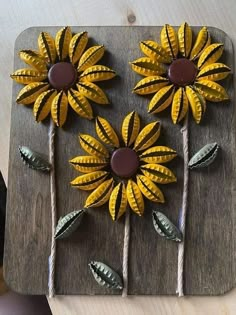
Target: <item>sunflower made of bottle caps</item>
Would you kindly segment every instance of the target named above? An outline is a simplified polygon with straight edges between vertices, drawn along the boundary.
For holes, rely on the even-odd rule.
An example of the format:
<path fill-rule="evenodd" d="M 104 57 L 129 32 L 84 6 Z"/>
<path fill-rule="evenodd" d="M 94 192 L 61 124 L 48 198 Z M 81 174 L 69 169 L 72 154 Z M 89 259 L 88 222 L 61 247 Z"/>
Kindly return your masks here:
<path fill-rule="evenodd" d="M 19 57 L 32 68 L 17 69 L 11 76 L 16 82 L 27 85 L 19 92 L 16 102 L 21 104 L 28 105 L 33 104 L 33 114 L 37 122 L 44 120 L 50 113 L 55 124 L 60 127 L 65 123 L 69 104 L 74 111 L 80 116 L 89 119 L 93 119 L 93 111 L 88 99 L 98 104 L 109 104 L 108 100 L 104 92 L 93 82 L 107 80 L 111 79 L 115 76 L 115 72 L 109 68 L 103 65 L 95 65 L 102 57 L 104 53 L 104 46 L 94 46 L 89 48 L 85 51 L 88 41 L 88 36 L 87 32 L 76 33 L 73 37 L 70 27 L 64 27 L 56 33 L 55 40 L 48 32 L 41 32 L 38 38 L 38 45 L 39 51 L 29 50 L 23 50 L 19 52 Z"/>
<path fill-rule="evenodd" d="M 162 28 L 160 36 L 161 44 L 150 40 L 140 42 L 140 47 L 142 51 L 146 56 L 131 62 L 132 70 L 146 77 L 138 82 L 133 91 L 138 94 L 143 95 L 155 93 L 149 104 L 148 109 L 148 113 L 160 113 L 172 104 L 171 113 L 172 119 L 175 124 L 181 121 L 186 115 L 190 106 L 195 122 L 200 123 L 206 108 L 206 101 L 219 102 L 227 100 L 228 96 L 224 88 L 219 84 L 214 81 L 221 81 L 228 76 L 231 71 L 229 67 L 222 63 L 217 62 L 221 56 L 224 48 L 222 43 L 211 43 L 210 35 L 206 27 L 201 28 L 198 34 L 194 45 L 192 45 L 192 32 L 191 28 L 187 23 L 183 23 L 177 31 L 171 26 L 167 24 Z"/>
<path fill-rule="evenodd" d="M 84 134 L 79 135 L 80 146 L 90 155 L 74 157 L 70 162 L 78 172 L 86 173 L 74 179 L 71 183 L 72 186 L 83 190 L 94 190 L 88 197 L 85 203 L 85 208 L 98 207 L 109 201 L 109 211 L 113 220 L 117 220 L 125 213 L 128 203 L 131 209 L 139 216 L 143 215 L 144 211 L 144 203 L 143 196 L 154 202 L 164 203 L 164 195 L 156 184 L 167 184 L 176 181 L 176 177 L 171 170 L 161 164 L 171 161 L 176 155 L 176 151 L 166 146 L 154 146 L 160 134 L 160 122 L 156 121 L 148 124 L 140 131 L 140 118 L 136 112 L 131 112 L 124 119 L 122 125 L 122 141 L 120 141 L 115 131 L 108 121 L 100 117 L 96 117 L 96 133 L 99 138 L 106 146 L 92 136 Z"/>

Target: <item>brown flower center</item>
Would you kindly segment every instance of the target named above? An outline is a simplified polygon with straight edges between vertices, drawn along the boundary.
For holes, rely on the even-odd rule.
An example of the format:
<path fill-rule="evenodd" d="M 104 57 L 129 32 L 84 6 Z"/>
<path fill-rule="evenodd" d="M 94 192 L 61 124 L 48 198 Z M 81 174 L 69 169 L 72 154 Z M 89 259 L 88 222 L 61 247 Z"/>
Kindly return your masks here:
<path fill-rule="evenodd" d="M 124 147 L 125 148 L 120 148 L 114 151 L 111 157 L 111 161 L 110 162 L 112 171 L 118 176 L 123 178 L 127 178 L 131 177 L 136 173 L 139 166 L 139 161 L 138 156 L 136 152 L 130 148 Z"/>
<path fill-rule="evenodd" d="M 194 63 L 190 60 L 184 58 L 180 58 L 175 60 L 170 64 L 168 71 L 168 75 L 169 79 L 174 85 L 179 86 L 184 86 L 189 85 L 193 83 L 196 77 L 197 73 L 197 69 Z"/>
<path fill-rule="evenodd" d="M 75 82 L 77 77 L 77 73 L 76 70 L 72 64 L 68 62 L 60 62 L 55 64 L 50 68 L 50 69 L 48 73 L 48 79 L 51 86 L 58 90 L 67 89 L 73 86 Z"/>

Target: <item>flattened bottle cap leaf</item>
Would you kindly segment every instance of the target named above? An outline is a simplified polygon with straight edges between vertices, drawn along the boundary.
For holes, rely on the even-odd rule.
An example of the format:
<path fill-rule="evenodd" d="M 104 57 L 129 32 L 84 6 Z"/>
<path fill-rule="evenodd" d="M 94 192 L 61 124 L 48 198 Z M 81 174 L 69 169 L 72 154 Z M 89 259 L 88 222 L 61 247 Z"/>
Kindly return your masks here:
<path fill-rule="evenodd" d="M 153 224 L 156 231 L 160 236 L 166 238 L 167 240 L 171 240 L 177 242 L 181 242 L 182 240 L 182 234 L 176 226 L 162 213 L 156 210 L 153 210 L 152 214 Z"/>
<path fill-rule="evenodd" d="M 22 161 L 30 168 L 36 170 L 48 172 L 50 171 L 51 167 L 50 163 L 39 153 L 35 151 L 34 151 L 29 148 L 25 146 L 19 146 L 19 150 Z"/>
<path fill-rule="evenodd" d="M 55 238 L 58 239 L 62 239 L 66 238 L 72 234 L 78 227 L 80 223 L 85 211 L 82 209 L 80 210 L 76 210 L 72 212 L 69 213 L 63 217 L 60 218 L 57 225 L 55 233 Z"/>
<path fill-rule="evenodd" d="M 206 145 L 199 150 L 190 160 L 188 165 L 190 169 L 207 167 L 208 166 L 214 161 L 217 155 L 219 148 L 220 148 L 218 144 L 215 142 L 216 143 L 211 143 Z"/>
<path fill-rule="evenodd" d="M 107 288 L 112 289 L 122 290 L 123 288 L 123 282 L 121 278 L 118 273 L 105 264 L 101 262 L 96 261 L 92 261 L 89 263 L 89 267 L 94 277 L 98 284 Z"/>

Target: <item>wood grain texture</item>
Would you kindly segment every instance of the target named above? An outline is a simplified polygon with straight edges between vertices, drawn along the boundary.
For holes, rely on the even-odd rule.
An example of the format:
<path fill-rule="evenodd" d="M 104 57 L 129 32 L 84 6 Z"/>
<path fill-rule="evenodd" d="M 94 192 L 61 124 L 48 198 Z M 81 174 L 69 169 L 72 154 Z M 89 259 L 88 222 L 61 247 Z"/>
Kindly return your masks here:
<path fill-rule="evenodd" d="M 118 75 L 115 80 L 101 84 L 107 90 L 112 105 L 105 107 L 94 105 L 95 113 L 107 118 L 119 133 L 123 116 L 134 109 L 140 114 L 143 124 L 158 119 L 162 122 L 162 132 L 158 144 L 167 145 L 177 150 L 178 158 L 168 164 L 177 176 L 179 183 L 161 186 L 167 201 L 163 206 L 146 202 L 144 218 L 131 215 L 131 234 L 128 294 L 136 295 L 176 294 L 177 249 L 176 243 L 166 241 L 158 237 L 152 226 L 151 209 L 163 210 L 173 222 L 177 223 L 182 200 L 183 174 L 182 139 L 179 126 L 173 126 L 169 111 L 154 116 L 148 115 L 146 110 L 148 99 L 129 93 L 140 77 L 131 70 L 127 63 L 141 56 L 138 43 L 143 39 L 156 39 L 161 27 L 151 27 L 86 27 L 90 37 L 89 45 L 96 43 L 103 43 L 107 50 L 102 62 L 117 71 Z M 203 171 L 191 171 L 189 187 L 189 212 L 187 224 L 187 231 L 185 267 L 185 292 L 189 295 L 219 295 L 234 287 L 234 217 L 232 193 L 235 164 L 233 157 L 235 142 L 234 108 L 231 102 L 226 103 L 208 104 L 203 123 L 198 127 L 191 118 L 190 129 L 190 156 L 207 143 L 217 141 L 221 148 L 221 152 L 213 166 Z M 31 294 L 47 294 L 48 262 L 51 232 L 49 176 L 35 172 L 22 165 L 18 151 L 18 145 L 26 145 L 39 152 L 48 155 L 48 123 L 36 124 L 33 119 L 31 107 L 16 105 L 14 100 L 21 86 L 13 84 L 13 92 L 8 191 L 6 234 L 5 267 L 5 278 L 10 287 L 19 292 Z M 105 205 L 101 208 L 90 210 L 84 219 L 81 227 L 70 239 L 57 242 L 56 280 L 56 294 L 120 294 L 116 291 L 110 291 L 97 285 L 90 273 L 88 263 L 92 260 L 103 261 L 122 274 L 122 254 L 124 231 L 124 221 L 112 222 Z M 56 148 L 56 177 L 58 218 L 75 209 L 82 209 L 87 193 L 70 188 L 69 182 L 79 174 L 68 165 L 68 160 L 82 152 L 78 144 L 78 132 L 95 135 L 93 122 L 81 119 L 70 111 L 68 119 L 63 129 L 57 129 Z M 35 49 L 39 32 L 45 30 L 54 35 L 58 28 L 54 27 L 28 28 L 17 39 L 15 49 L 15 69 L 21 68 L 23 63 L 18 60 L 17 51 L 29 47 Z M 231 41 L 223 32 L 215 28 L 209 28 L 213 42 L 223 42 L 225 47 L 224 61 L 233 69 L 233 53 Z M 230 98 L 234 99 L 231 78 L 226 81 Z M 74 32 L 84 31 L 84 27 L 73 27 Z M 117 50 L 117 44 L 123 42 L 122 50 Z M 35 267 L 29 270 L 29 263 Z M 194 28 L 195 35 L 199 28 Z"/>
<path fill-rule="evenodd" d="M 15 39 L 21 31 L 33 25 L 100 25 L 129 25 L 128 17 L 132 14 L 136 17 L 134 25 L 161 25 L 168 22 L 173 25 L 178 25 L 185 20 L 194 25 L 209 25 L 221 28 L 229 35 L 235 47 L 236 41 L 236 35 L 235 31 L 236 23 L 235 17 L 236 13 L 236 6 L 234 0 L 223 1 L 219 0 L 181 0 L 177 1 L 173 0 L 151 0 L 147 1 L 139 0 L 123 0 L 117 1 L 105 0 L 70 0 L 66 1 L 56 0 L 47 1 L 43 0 L 23 0 L 0 1 L 0 18 L 1 22 L 0 39 L 3 44 L 0 53 L 1 62 L 0 67 L 1 76 L 5 79 L 1 81 L 0 105 L 1 103 L 0 121 L 1 130 L 0 137 L 0 167 L 6 181 L 7 177 L 10 125 L 10 108 L 12 89 L 12 82 L 9 76 L 13 68 L 13 51 Z M 218 297 L 190 297 L 182 299 L 175 297 L 143 297 L 139 296 L 126 299 L 118 297 L 105 297 L 59 296 L 49 301 L 53 314 L 60 315 L 84 315 L 91 314 L 95 315 L 108 314 L 118 315 L 125 314 L 150 315 L 154 314 L 167 315 L 174 314 L 203 315 L 207 314 L 212 315 L 234 315 L 236 311 L 236 289 L 225 295 Z"/>

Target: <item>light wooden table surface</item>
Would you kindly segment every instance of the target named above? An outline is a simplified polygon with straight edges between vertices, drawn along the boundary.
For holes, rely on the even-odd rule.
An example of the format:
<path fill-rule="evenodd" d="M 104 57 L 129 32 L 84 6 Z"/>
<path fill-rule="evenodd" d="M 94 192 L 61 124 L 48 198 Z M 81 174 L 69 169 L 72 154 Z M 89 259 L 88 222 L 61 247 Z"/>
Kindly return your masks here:
<path fill-rule="evenodd" d="M 178 25 L 186 20 L 190 25 L 206 25 L 218 27 L 225 31 L 236 46 L 236 0 L 230 0 L 157 0 L 116 0 L 63 0 L 0 0 L 0 40 L 1 46 L 0 55 L 0 168 L 6 181 L 7 179 L 10 121 L 11 94 L 12 84 L 9 75 L 13 69 L 13 53 L 14 41 L 19 33 L 30 26 L 51 25 L 135 25 L 162 25 L 166 23 Z M 57 297 L 49 301 L 53 314 L 60 315 L 101 315 L 111 314 L 116 315 L 128 314 L 143 315 L 163 315 L 178 314 L 198 315 L 202 314 L 215 315 L 236 314 L 236 288 L 229 293 L 221 297 L 188 297 L 184 298 L 170 297 L 135 297 L 124 299 L 120 297 L 103 297 L 63 296 Z"/>

